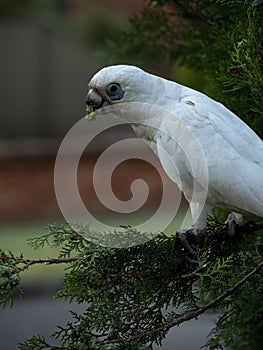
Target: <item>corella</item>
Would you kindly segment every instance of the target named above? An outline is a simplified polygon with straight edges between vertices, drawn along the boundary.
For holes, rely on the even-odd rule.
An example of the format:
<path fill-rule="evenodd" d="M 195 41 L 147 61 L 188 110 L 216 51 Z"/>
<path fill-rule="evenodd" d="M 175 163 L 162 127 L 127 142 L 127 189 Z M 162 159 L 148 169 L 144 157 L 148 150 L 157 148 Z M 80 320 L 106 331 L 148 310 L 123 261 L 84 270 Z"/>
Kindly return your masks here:
<path fill-rule="evenodd" d="M 215 207 L 225 208 L 232 212 L 229 217 L 228 222 L 230 232 L 234 230 L 237 224 L 241 225 L 247 222 L 247 218 L 252 214 L 263 218 L 263 141 L 242 120 L 220 103 L 197 91 L 179 84 L 148 73 L 137 67 L 126 65 L 107 66 L 94 75 L 89 84 L 89 89 L 87 97 L 87 118 L 91 120 L 99 109 L 102 113 L 109 107 L 116 117 L 131 124 L 137 136 L 150 143 L 168 176 L 176 183 L 189 203 L 193 222 L 193 227 L 179 231 L 180 238 L 189 235 L 193 235 L 197 237 L 205 233 L 208 213 Z M 189 251 L 193 253 L 189 244 L 185 244 Z"/>

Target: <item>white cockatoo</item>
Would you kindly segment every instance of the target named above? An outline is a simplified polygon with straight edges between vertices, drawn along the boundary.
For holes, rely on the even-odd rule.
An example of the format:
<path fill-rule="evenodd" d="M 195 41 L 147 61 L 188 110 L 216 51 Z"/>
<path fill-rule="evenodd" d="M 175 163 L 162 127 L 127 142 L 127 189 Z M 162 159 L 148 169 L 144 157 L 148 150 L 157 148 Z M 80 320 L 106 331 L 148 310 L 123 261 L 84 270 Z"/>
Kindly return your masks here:
<path fill-rule="evenodd" d="M 189 203 L 193 222 L 193 228 L 181 232 L 197 235 L 205 232 L 207 217 L 213 207 L 223 207 L 233 212 L 229 220 L 229 224 L 242 224 L 244 218 L 252 214 L 263 218 L 263 142 L 245 123 L 223 105 L 202 93 L 176 83 L 148 73 L 137 67 L 126 65 L 116 65 L 103 68 L 93 76 L 89 84 L 89 89 L 86 101 L 88 116 L 91 120 L 99 108 L 102 113 L 108 109 L 118 118 L 131 124 L 137 136 L 154 144 L 154 150 L 158 156 L 163 167 L 170 178 L 175 181 Z"/>

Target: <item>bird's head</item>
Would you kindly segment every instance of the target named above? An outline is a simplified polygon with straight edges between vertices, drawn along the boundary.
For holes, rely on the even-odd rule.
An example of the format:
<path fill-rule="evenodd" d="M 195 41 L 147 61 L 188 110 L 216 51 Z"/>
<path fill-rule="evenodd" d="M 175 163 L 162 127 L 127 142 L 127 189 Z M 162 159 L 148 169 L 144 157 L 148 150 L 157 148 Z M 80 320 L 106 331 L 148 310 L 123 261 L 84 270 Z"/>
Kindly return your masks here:
<path fill-rule="evenodd" d="M 148 95 L 152 84 L 151 79 L 151 75 L 139 68 L 134 66 L 124 65 L 116 65 L 107 67 L 106 67 L 97 72 L 92 78 L 89 84 L 89 89 L 86 100 L 87 110 L 87 118 L 92 119 L 95 114 L 95 111 L 105 106 L 117 104 L 125 102 L 143 102 L 147 93 Z"/>

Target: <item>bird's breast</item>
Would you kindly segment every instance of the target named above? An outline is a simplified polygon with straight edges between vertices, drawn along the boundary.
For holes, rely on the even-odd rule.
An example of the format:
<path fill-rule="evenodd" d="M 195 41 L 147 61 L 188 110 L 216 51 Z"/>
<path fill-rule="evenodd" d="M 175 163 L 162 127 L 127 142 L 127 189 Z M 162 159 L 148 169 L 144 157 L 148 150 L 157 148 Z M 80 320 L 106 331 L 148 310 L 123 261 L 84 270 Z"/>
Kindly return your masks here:
<path fill-rule="evenodd" d="M 140 124 L 136 124 L 132 123 L 131 126 L 137 137 L 138 137 L 147 141 L 154 142 L 156 143 L 157 136 L 157 132 L 159 132 L 154 128 L 153 127 Z"/>

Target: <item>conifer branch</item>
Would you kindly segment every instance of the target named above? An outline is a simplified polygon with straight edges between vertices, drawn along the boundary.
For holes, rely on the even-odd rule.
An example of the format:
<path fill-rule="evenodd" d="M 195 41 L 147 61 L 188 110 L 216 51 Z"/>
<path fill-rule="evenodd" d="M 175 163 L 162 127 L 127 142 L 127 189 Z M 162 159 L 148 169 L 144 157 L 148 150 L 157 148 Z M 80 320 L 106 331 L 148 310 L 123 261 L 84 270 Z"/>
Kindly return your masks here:
<path fill-rule="evenodd" d="M 176 320 L 163 325 L 146 332 L 136 335 L 125 338 L 118 338 L 110 340 L 107 340 L 99 344 L 101 345 L 130 342 L 141 340 L 147 338 L 147 337 L 160 332 L 166 331 L 187 321 L 198 318 L 201 315 L 210 309 L 214 308 L 221 302 L 228 297 L 236 292 L 240 288 L 253 276 L 258 273 L 258 272 L 263 266 L 263 261 L 252 270 L 240 280 L 232 287 L 228 289 L 223 293 L 219 296 L 214 299 L 210 302 L 194 311 L 187 314 L 181 317 Z"/>
<path fill-rule="evenodd" d="M 20 258 L 16 261 L 25 265 L 21 267 L 19 267 L 19 272 L 21 272 L 29 268 L 30 266 L 38 264 L 44 264 L 48 265 L 66 263 L 70 263 L 75 261 L 79 258 L 75 257 L 72 257 L 68 258 L 56 258 L 38 259 L 26 259 Z"/>

